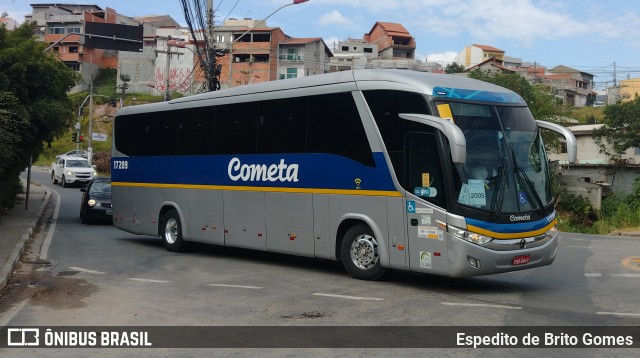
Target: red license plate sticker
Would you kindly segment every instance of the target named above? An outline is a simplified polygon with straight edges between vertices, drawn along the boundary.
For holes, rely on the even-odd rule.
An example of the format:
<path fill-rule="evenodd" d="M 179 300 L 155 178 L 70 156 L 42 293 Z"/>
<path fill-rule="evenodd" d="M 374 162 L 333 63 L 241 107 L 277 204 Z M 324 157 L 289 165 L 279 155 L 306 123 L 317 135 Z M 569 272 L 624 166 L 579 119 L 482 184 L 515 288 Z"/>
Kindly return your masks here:
<path fill-rule="evenodd" d="M 530 262 L 530 255 L 521 255 L 519 256 L 515 256 L 512 260 L 512 266 L 527 264 Z"/>

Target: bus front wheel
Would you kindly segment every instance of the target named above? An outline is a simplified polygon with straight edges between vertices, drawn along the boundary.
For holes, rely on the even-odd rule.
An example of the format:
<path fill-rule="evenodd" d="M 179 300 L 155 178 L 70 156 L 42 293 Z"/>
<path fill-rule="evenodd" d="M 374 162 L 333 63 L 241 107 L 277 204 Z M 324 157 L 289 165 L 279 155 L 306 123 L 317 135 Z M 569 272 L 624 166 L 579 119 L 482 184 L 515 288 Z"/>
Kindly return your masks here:
<path fill-rule="evenodd" d="M 180 252 L 186 250 L 187 243 L 182 238 L 182 229 L 179 215 L 175 210 L 171 209 L 162 216 L 161 223 L 161 235 L 164 247 L 169 251 L 174 252 Z"/>
<path fill-rule="evenodd" d="M 341 260 L 347 272 L 353 277 L 357 279 L 368 280 L 377 280 L 385 273 L 385 269 L 381 266 L 379 258 L 379 244 L 370 227 L 364 224 L 357 224 L 350 228 L 344 235 L 341 245 Z"/>

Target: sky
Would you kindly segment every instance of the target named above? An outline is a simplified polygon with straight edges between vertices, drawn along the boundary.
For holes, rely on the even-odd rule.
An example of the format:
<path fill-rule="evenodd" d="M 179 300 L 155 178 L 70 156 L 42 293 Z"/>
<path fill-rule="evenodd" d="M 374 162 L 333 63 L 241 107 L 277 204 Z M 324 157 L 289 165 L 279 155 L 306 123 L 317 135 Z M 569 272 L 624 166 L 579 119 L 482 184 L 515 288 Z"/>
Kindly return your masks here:
<path fill-rule="evenodd" d="M 416 59 L 438 62 L 446 65 L 466 46 L 477 44 L 492 46 L 505 51 L 505 55 L 550 68 L 562 65 L 595 75 L 596 87 L 612 86 L 614 79 L 640 78 L 640 1 L 633 0 L 435 0 L 310 0 L 305 3 L 284 7 L 267 19 L 267 26 L 279 27 L 288 35 L 294 37 L 322 37 L 331 50 L 339 40 L 362 37 L 371 30 L 376 21 L 401 23 L 417 41 Z M 96 4 L 102 8 L 109 7 L 126 16 L 169 15 L 182 25 L 186 25 L 179 0 L 146 0 L 78 1 L 66 0 L 60 3 Z M 293 0 L 213 0 L 217 25 L 227 17 L 262 19 Z M 5 12 L 21 24 L 31 11 L 31 4 L 56 2 L 31 0 L 0 0 L 0 13 Z M 199 0 L 205 5 L 207 0 Z"/>

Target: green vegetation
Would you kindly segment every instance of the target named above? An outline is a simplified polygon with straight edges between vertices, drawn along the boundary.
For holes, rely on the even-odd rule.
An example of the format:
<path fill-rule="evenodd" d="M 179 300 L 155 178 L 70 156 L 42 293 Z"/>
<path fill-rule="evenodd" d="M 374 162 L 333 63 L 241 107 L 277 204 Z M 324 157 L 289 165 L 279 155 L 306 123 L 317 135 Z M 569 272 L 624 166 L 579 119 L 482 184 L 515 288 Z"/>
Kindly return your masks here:
<path fill-rule="evenodd" d="M 19 175 L 28 165 L 31 158 L 37 158 L 44 148 L 44 143 L 50 143 L 68 127 L 73 117 L 71 102 L 67 96 L 67 92 L 80 81 L 80 76 L 52 55 L 45 53 L 46 43 L 36 41 L 34 34 L 35 22 L 27 22 L 13 31 L 7 31 L 4 26 L 0 26 L 0 208 L 11 208 L 14 204 L 16 195 L 22 190 L 19 180 Z"/>
<path fill-rule="evenodd" d="M 561 231 L 575 232 L 595 234 L 608 234 L 616 230 L 622 230 L 640 227 L 640 178 L 636 178 L 634 182 L 632 193 L 627 195 L 616 193 L 610 194 L 603 198 L 601 212 L 598 219 L 597 214 L 588 200 L 580 196 L 574 195 L 561 195 L 561 199 L 558 203 L 557 208 L 559 212 L 559 227 Z"/>
<path fill-rule="evenodd" d="M 108 137 L 106 142 L 92 141 L 94 154 L 93 161 L 100 173 L 108 175 L 110 168 L 110 159 L 112 124 L 112 118 L 107 115 L 97 115 L 98 112 L 103 113 L 110 110 L 112 100 L 118 102 L 121 95 L 116 92 L 116 78 L 117 74 L 115 69 L 102 69 L 94 80 L 95 95 L 94 102 L 94 132 L 107 133 Z M 34 165 L 48 166 L 55 160 L 55 156 L 75 149 L 77 145 L 71 141 L 71 135 L 76 131 L 73 125 L 77 121 L 73 119 L 65 132 L 51 142 L 50 146 L 43 151 L 35 162 Z M 137 105 L 162 101 L 162 96 L 143 94 L 126 93 L 126 105 Z M 82 108 L 82 115 L 80 120 L 85 139 L 81 144 L 80 148 L 86 150 L 89 122 L 89 105 L 87 100 Z M 68 95 L 77 116 L 77 110 L 88 95 L 88 91 Z M 173 94 L 174 98 L 180 97 L 176 94 Z"/>
<path fill-rule="evenodd" d="M 603 109 L 607 107 L 596 107 L 586 106 L 584 107 L 575 107 L 570 109 L 569 117 L 575 119 L 579 121 L 579 124 L 592 124 L 603 123 L 604 119 Z"/>
<path fill-rule="evenodd" d="M 604 108 L 604 124 L 601 128 L 594 130 L 593 134 L 595 142 L 600 147 L 600 152 L 605 154 L 617 163 L 622 161 L 622 156 L 628 148 L 640 147 L 640 97 L 635 97 L 634 100 L 613 105 L 608 106 Z"/>

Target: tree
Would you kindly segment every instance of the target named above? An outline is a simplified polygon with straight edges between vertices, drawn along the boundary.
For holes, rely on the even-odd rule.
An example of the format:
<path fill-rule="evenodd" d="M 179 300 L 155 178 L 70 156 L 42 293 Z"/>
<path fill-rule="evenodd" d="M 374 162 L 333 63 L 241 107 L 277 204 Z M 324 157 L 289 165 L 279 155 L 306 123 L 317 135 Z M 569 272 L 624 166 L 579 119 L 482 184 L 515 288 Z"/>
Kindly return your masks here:
<path fill-rule="evenodd" d="M 455 63 L 457 62 L 451 62 L 453 63 L 449 63 L 445 68 L 445 73 L 450 74 L 459 73 L 463 73 L 465 70 L 465 66 L 461 64 Z"/>
<path fill-rule="evenodd" d="M 636 96 L 633 101 L 623 102 L 607 106 L 603 111 L 604 117 L 604 125 L 593 131 L 594 140 L 599 147 L 601 153 L 608 155 L 615 163 L 620 164 L 622 156 L 627 149 L 635 147 L 640 147 L 640 97 Z"/>
<path fill-rule="evenodd" d="M 30 157 L 36 158 L 41 153 L 44 143 L 49 143 L 57 136 L 63 133 L 74 117 L 74 112 L 66 93 L 80 81 L 80 76 L 52 55 L 45 53 L 46 43 L 36 41 L 34 34 L 36 22 L 26 22 L 12 32 L 0 26 L 0 125 L 0 145 L 2 164 L 0 168 L 0 196 L 4 206 L 10 206 L 15 196 L 21 188 L 15 186 L 19 174 L 27 167 Z"/>

